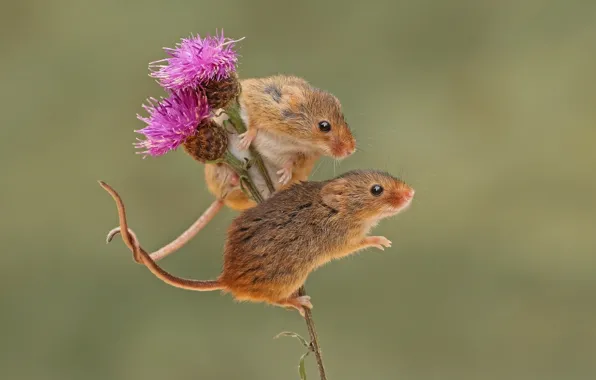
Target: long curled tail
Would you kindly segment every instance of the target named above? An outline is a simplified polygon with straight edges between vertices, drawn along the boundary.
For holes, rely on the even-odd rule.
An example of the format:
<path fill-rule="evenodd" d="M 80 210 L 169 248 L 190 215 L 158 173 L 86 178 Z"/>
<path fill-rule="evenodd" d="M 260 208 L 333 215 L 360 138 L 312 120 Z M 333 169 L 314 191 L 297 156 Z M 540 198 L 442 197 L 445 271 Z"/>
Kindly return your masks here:
<path fill-rule="evenodd" d="M 189 290 L 202 291 L 225 290 L 225 286 L 221 284 L 218 280 L 193 280 L 177 277 L 169 273 L 162 269 L 140 245 L 135 235 L 130 232 L 128 228 L 124 203 L 119 195 L 113 188 L 103 181 L 98 181 L 101 187 L 109 193 L 116 203 L 118 211 L 120 227 L 120 231 L 122 235 L 123 240 L 133 253 L 135 261 L 142 263 L 157 277 L 166 283 L 175 287 Z"/>

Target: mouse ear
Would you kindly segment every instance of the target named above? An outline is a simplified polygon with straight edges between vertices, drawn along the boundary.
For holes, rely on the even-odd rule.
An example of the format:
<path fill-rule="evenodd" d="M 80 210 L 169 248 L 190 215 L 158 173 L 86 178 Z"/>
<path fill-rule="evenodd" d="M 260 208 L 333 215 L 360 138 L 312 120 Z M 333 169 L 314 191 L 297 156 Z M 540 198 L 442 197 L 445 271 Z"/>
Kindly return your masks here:
<path fill-rule="evenodd" d="M 290 85 L 286 85 L 284 88 L 284 94 L 287 100 L 286 100 L 289 107 L 292 111 L 297 112 L 300 108 L 302 96 L 301 95 L 301 89 L 298 87 Z"/>
<path fill-rule="evenodd" d="M 289 106 L 292 111 L 296 112 L 299 110 L 300 106 L 300 100 L 298 96 L 294 95 L 290 95 L 288 101 Z"/>
<path fill-rule="evenodd" d="M 343 203 L 345 203 L 344 199 L 346 195 L 347 184 L 347 180 L 343 178 L 339 178 L 341 179 L 336 179 L 328 183 L 323 187 L 321 191 L 321 195 L 323 202 L 330 207 L 340 210 Z"/>

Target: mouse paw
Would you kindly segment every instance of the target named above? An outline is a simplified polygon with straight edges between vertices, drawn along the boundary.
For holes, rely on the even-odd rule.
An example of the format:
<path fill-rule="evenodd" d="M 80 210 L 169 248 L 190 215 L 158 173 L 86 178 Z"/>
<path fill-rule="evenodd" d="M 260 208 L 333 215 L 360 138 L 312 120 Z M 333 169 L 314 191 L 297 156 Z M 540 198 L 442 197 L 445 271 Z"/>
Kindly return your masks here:
<path fill-rule="evenodd" d="M 313 306 L 310 300 L 311 300 L 311 297 L 307 295 L 303 296 L 300 296 L 295 298 L 296 302 L 302 306 L 308 308 L 309 310 L 313 308 Z"/>
<path fill-rule="evenodd" d="M 283 185 L 287 184 L 291 179 L 292 177 L 292 168 L 290 167 L 285 167 L 275 173 L 280 176 L 278 182 Z"/>
<path fill-rule="evenodd" d="M 369 236 L 364 239 L 363 242 L 364 245 L 369 247 L 373 247 L 377 248 L 383 251 L 385 247 L 391 247 L 392 243 L 391 241 L 386 238 L 382 236 Z"/>
<path fill-rule="evenodd" d="M 280 305 L 296 309 L 299 312 L 301 316 L 305 317 L 305 308 L 310 309 L 314 308 L 310 300 L 312 297 L 304 295 L 306 296 L 300 296 L 288 299 Z"/>
<path fill-rule="evenodd" d="M 239 149 L 243 150 L 247 150 L 256 137 L 257 131 L 253 129 L 248 129 L 247 131 L 239 135 L 239 141 L 238 145 Z"/>

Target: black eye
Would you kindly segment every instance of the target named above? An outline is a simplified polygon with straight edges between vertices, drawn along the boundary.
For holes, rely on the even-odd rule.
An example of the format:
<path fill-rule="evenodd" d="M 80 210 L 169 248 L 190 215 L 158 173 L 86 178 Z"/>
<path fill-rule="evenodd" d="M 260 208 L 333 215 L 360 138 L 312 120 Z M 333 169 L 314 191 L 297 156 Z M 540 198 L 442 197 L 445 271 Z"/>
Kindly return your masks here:
<path fill-rule="evenodd" d="M 383 192 L 383 187 L 377 184 L 371 187 L 371 191 L 370 189 L 372 195 L 377 196 L 381 195 Z"/>
<path fill-rule="evenodd" d="M 323 120 L 325 121 L 320 121 L 318 125 L 319 125 L 319 129 L 323 132 L 329 132 L 331 129 L 331 124 L 327 121 Z"/>

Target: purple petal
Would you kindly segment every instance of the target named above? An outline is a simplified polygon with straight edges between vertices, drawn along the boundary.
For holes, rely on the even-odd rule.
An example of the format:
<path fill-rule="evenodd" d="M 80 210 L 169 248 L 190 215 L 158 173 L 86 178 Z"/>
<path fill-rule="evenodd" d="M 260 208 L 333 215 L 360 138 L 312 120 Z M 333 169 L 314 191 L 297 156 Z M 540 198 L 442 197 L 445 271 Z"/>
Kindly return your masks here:
<path fill-rule="evenodd" d="M 136 116 L 147 125 L 144 129 L 134 131 L 145 136 L 145 140 L 138 139 L 134 146 L 140 149 L 145 149 L 140 154 L 155 156 L 160 156 L 178 147 L 189 137 L 195 133 L 197 127 L 202 121 L 210 116 L 210 110 L 205 95 L 189 89 L 172 93 L 168 98 L 159 101 L 153 98 L 148 98 L 147 104 L 142 106 L 148 113 L 149 117 Z"/>
<path fill-rule="evenodd" d="M 203 39 L 198 35 L 183 39 L 173 48 L 164 48 L 165 52 L 171 57 L 150 63 L 151 72 L 150 76 L 158 80 L 163 87 L 171 91 L 180 90 L 186 88 L 195 88 L 211 80 L 220 80 L 227 77 L 236 70 L 237 56 L 233 48 L 236 41 L 224 37 L 223 32 L 219 35 L 208 36 Z"/>

